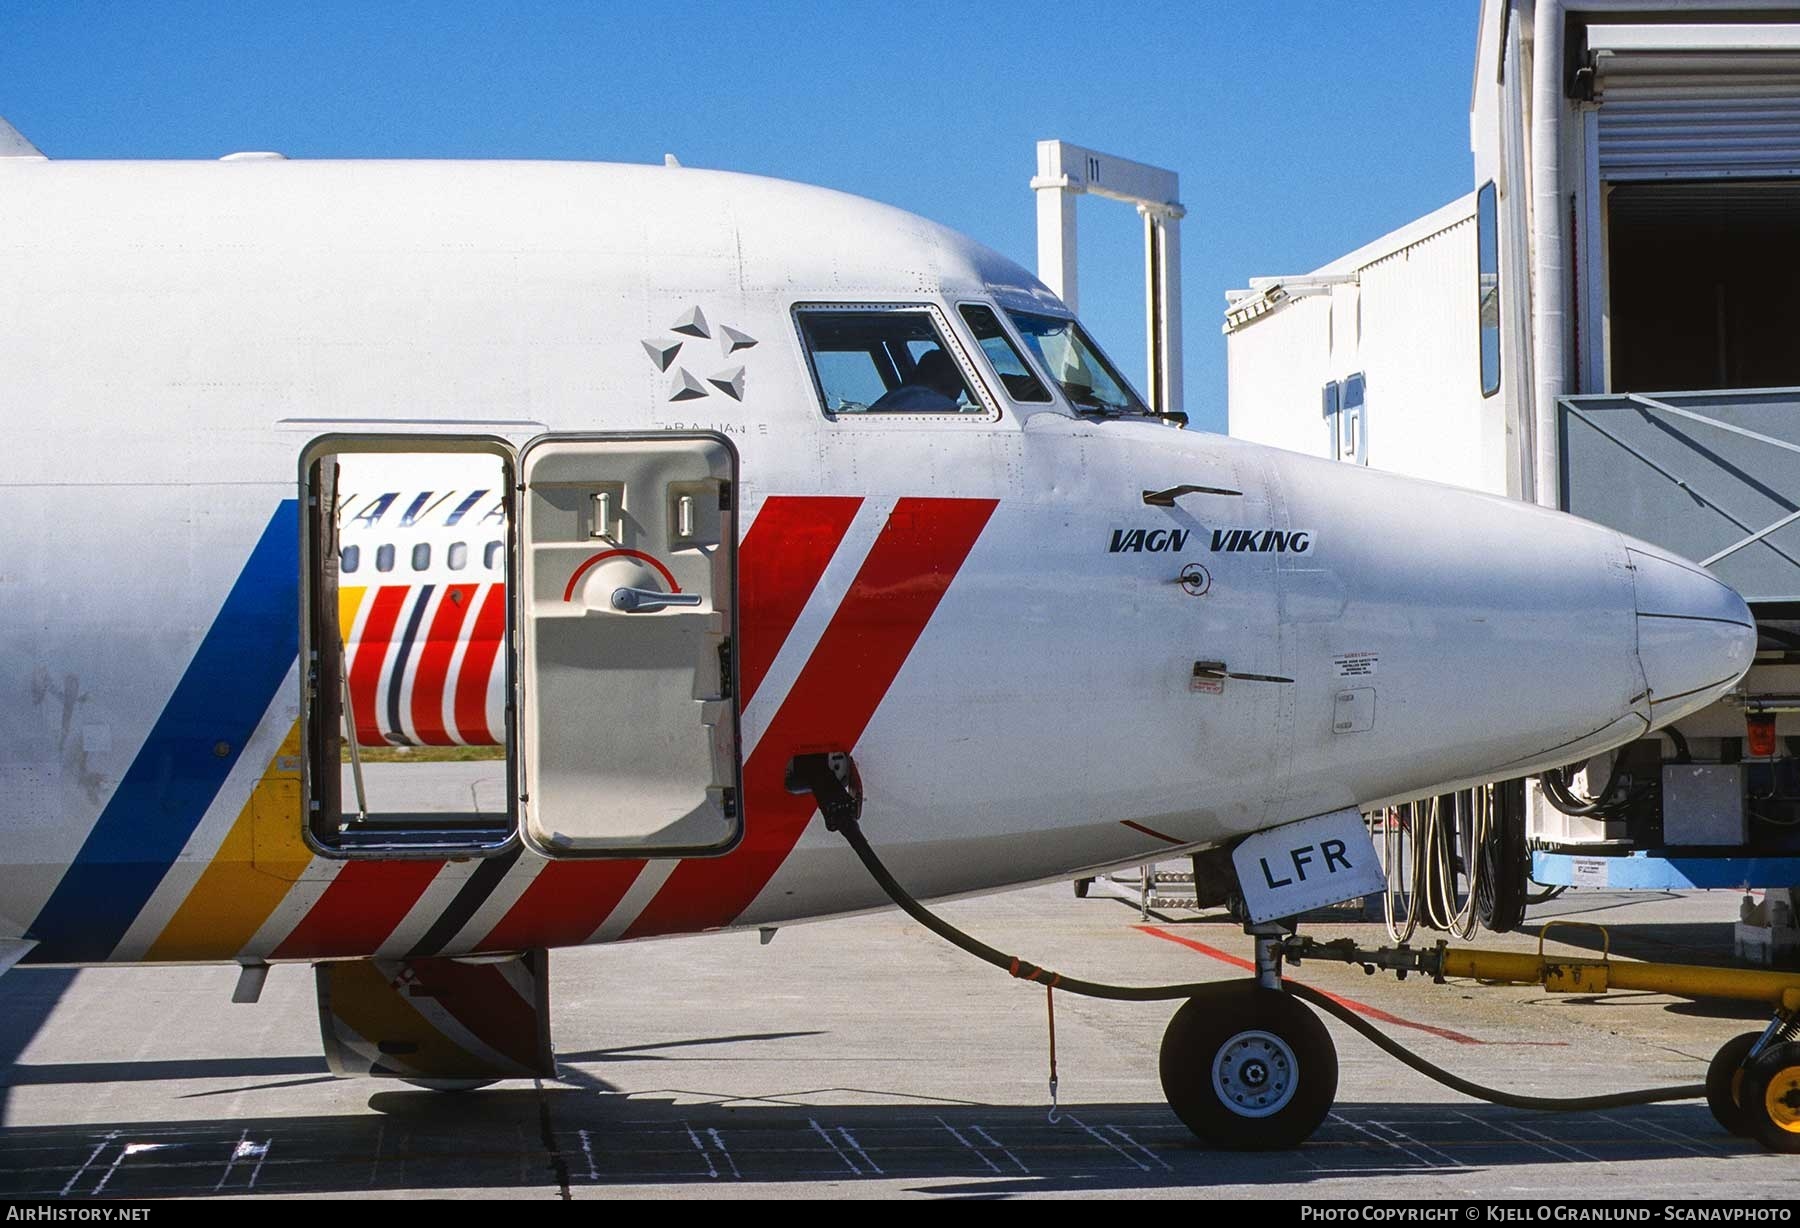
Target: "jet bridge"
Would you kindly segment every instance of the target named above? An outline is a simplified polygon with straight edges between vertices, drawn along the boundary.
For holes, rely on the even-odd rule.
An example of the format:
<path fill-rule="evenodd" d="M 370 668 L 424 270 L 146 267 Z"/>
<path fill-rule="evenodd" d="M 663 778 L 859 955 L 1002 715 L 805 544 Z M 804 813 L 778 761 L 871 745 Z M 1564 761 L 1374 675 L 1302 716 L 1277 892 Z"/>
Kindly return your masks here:
<path fill-rule="evenodd" d="M 1780 388 L 1566 396 L 1557 400 L 1561 508 L 1699 562 L 1742 593 L 1757 619 L 1760 635 L 1756 663 L 1734 696 L 1624 750 L 1608 765 L 1589 764 L 1586 792 L 1604 803 L 1599 814 L 1583 818 L 1542 808 L 1534 818 L 1534 876 L 1543 882 L 1618 888 L 1761 887 L 1788 889 L 1800 884 L 1800 388 Z M 1777 890 L 1760 905 L 1747 901 L 1739 948 L 1765 960 L 1800 946 L 1785 891 Z M 1610 789 L 1596 782 L 1602 771 L 1610 777 Z"/>
<path fill-rule="evenodd" d="M 1628 393 L 1564 397 L 1559 400 L 1560 504 L 1565 510 L 1697 560 L 1739 591 L 1758 613 L 1759 623 L 1778 624 L 1800 614 L 1800 388 L 1644 394 Z M 1798 638 L 1778 640 L 1789 649 L 1800 648 Z"/>

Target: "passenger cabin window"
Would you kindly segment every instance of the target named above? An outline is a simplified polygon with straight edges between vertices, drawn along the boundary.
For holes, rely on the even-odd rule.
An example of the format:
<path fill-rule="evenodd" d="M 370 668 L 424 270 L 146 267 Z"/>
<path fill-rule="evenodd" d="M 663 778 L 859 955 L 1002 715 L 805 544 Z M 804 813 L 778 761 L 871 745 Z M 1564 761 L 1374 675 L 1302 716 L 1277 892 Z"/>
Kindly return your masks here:
<path fill-rule="evenodd" d="M 430 567 L 431 549 L 429 543 L 418 543 L 412 548 L 411 557 L 411 563 L 413 571 L 424 571 Z"/>
<path fill-rule="evenodd" d="M 351 574 L 357 571 L 360 564 L 360 546 L 350 545 L 342 548 L 340 555 L 340 570 L 346 574 Z"/>
<path fill-rule="evenodd" d="M 987 306 L 971 304 L 959 308 L 963 317 L 1012 400 L 1023 403 L 1046 403 L 1053 399 L 1005 332 L 995 312 Z"/>
<path fill-rule="evenodd" d="M 1013 311 L 1007 313 L 1043 367 L 1078 411 L 1112 415 L 1149 415 L 1146 406 L 1072 319 Z"/>
<path fill-rule="evenodd" d="M 939 414 L 984 414 L 988 410 L 973 394 L 956 357 L 932 313 L 924 309 L 854 310 L 812 308 L 799 310 L 797 317 L 823 406 L 829 415 L 875 413 Z"/>
<path fill-rule="evenodd" d="M 1477 206 L 1479 360 L 1482 397 L 1490 396 L 1499 391 L 1501 350 L 1497 193 L 1495 185 L 1491 180 L 1478 191 Z"/>
<path fill-rule="evenodd" d="M 376 569 L 381 572 L 391 572 L 394 566 L 395 558 L 395 547 L 391 544 L 383 544 L 378 547 L 376 554 Z"/>
<path fill-rule="evenodd" d="M 468 547 L 466 542 L 459 541 L 453 543 L 448 547 L 447 558 L 448 569 L 455 571 L 463 570 L 467 566 Z"/>
<path fill-rule="evenodd" d="M 500 569 L 502 559 L 503 543 L 498 540 L 487 542 L 484 549 L 483 562 L 484 568 L 491 571 L 495 571 Z"/>

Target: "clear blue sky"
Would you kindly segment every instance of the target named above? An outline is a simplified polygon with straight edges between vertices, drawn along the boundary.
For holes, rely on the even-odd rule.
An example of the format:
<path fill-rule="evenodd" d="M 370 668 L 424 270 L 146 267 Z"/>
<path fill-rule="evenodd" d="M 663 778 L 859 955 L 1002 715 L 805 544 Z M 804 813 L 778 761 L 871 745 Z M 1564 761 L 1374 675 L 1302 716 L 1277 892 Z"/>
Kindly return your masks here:
<path fill-rule="evenodd" d="M 1188 410 L 1199 427 L 1224 429 L 1223 292 L 1252 276 L 1308 270 L 1472 188 L 1466 126 L 1478 0 L 1142 4 L 777 2 L 503 3 L 290 0 L 281 4 L 10 0 L 0 5 L 0 111 L 52 158 L 208 158 L 239 149 L 275 149 L 294 157 L 503 157 L 654 161 L 673 151 L 685 165 L 742 170 L 827 185 L 900 205 L 967 232 L 1032 268 L 1035 264 L 1034 141 L 1053 136 L 1178 170 L 1189 215 L 1183 225 Z M 1143 384 L 1141 228 L 1133 211 L 1113 202 L 1082 202 L 1082 316 L 1139 385 Z"/>

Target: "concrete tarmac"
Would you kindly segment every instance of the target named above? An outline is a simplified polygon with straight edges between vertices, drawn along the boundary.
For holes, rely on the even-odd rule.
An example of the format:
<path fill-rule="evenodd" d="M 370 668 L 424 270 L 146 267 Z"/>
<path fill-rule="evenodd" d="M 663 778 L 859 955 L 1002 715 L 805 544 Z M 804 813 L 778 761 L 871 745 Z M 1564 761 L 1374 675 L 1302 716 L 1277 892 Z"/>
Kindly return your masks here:
<path fill-rule="evenodd" d="M 0 979 L 0 1056 L 9 1060 L 0 1113 L 0 1194 L 11 1196 L 442 1196 L 544 1199 L 608 1197 L 1129 1196 L 1476 1200 L 1492 1198 L 1800 1197 L 1800 1157 L 1771 1155 L 1719 1129 L 1701 1102 L 1555 1116 L 1497 1108 L 1459 1096 L 1407 1070 L 1334 1021 L 1342 1068 L 1337 1106 L 1319 1134 L 1296 1152 L 1243 1154 L 1204 1149 L 1162 1103 L 1157 1050 L 1171 1007 L 1056 997 L 1062 1114 L 1047 1119 L 1045 993 L 980 965 L 894 913 L 784 929 L 765 947 L 749 932 L 552 953 L 552 1003 L 561 1078 L 451 1095 L 329 1075 L 320 1054 L 310 970 L 277 966 L 257 1005 L 232 1005 L 233 968 L 17 969 Z M 1293 975 L 1348 998 L 1427 1057 L 1483 1084 L 1561 1096 L 1699 1081 L 1719 1044 L 1764 1022 L 1760 1010 L 1639 994 L 1555 998 L 1536 989 L 1433 984 L 1308 963 Z M 1065 884 L 945 906 L 945 914 L 993 944 L 1075 974 L 1135 983 L 1237 977 L 1250 942 L 1220 914 L 1150 919 L 1115 899 L 1076 900 Z M 1609 895 L 1576 891 L 1535 912 L 1526 933 L 1481 942 L 1532 947 L 1543 916 L 1612 924 L 1614 951 L 1633 957 L 1723 962 L 1737 905 L 1732 893 Z M 1385 940 L 1379 925 L 1318 924 L 1314 936 Z M 1570 953 L 1597 938 L 1557 928 L 1550 947 Z"/>

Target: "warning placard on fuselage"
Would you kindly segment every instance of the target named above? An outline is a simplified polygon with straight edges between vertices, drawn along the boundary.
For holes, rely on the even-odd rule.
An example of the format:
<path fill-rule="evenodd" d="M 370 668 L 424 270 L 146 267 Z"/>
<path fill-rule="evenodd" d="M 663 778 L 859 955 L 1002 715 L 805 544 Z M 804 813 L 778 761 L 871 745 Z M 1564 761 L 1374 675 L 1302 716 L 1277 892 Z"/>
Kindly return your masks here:
<path fill-rule="evenodd" d="M 1386 880 L 1361 814 L 1352 807 L 1254 834 L 1233 850 L 1233 863 L 1251 923 L 1285 918 L 1382 890 Z"/>

